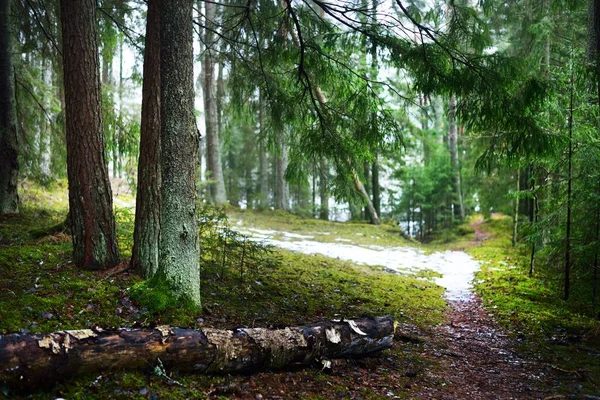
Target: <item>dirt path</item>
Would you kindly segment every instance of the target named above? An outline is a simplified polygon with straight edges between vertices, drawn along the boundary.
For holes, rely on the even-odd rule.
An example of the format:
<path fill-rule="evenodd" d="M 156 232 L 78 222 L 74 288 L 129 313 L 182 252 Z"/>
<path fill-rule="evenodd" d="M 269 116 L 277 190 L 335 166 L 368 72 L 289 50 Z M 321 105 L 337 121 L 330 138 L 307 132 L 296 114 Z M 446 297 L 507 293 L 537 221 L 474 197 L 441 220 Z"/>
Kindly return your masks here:
<path fill-rule="evenodd" d="M 553 379 L 551 371 L 544 365 L 534 360 L 523 358 L 515 349 L 515 344 L 497 324 L 490 313 L 485 309 L 477 296 L 473 295 L 471 301 L 452 301 L 448 303 L 447 322 L 437 326 L 428 334 L 422 355 L 440 366 L 435 372 L 426 372 L 421 386 L 412 393 L 413 398 L 424 399 L 537 399 L 552 398 Z M 483 217 L 471 223 L 476 235 L 471 246 L 479 246 L 484 241 L 490 238 L 490 234 L 482 229 Z"/>
<path fill-rule="evenodd" d="M 552 396 L 553 378 L 545 365 L 533 360 L 524 358 L 515 351 L 515 344 L 497 325 L 491 316 L 483 307 L 478 299 L 467 302 L 453 302 L 449 304 L 448 322 L 437 326 L 427 337 L 422 355 L 440 366 L 437 370 L 425 372 L 421 385 L 409 397 L 419 399 L 543 399 Z"/>

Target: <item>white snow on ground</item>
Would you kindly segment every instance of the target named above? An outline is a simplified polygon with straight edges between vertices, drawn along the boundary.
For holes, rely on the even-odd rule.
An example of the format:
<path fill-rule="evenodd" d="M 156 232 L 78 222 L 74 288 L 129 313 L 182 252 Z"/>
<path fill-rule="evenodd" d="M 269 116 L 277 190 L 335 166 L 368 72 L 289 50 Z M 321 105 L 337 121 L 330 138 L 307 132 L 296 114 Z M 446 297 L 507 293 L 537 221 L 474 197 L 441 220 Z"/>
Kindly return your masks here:
<path fill-rule="evenodd" d="M 340 243 L 324 243 L 311 240 L 288 240 L 292 239 L 309 239 L 313 236 L 300 235 L 271 230 L 264 230 L 252 228 L 240 229 L 241 233 L 248 235 L 250 239 L 282 248 L 307 254 L 319 254 L 334 258 L 375 266 L 382 266 L 394 272 L 405 274 L 415 273 L 422 270 L 432 270 L 440 273 L 443 277 L 435 278 L 435 282 L 446 289 L 445 297 L 449 300 L 455 300 L 468 301 L 471 297 L 474 274 L 479 268 L 479 263 L 463 252 L 457 251 L 448 251 L 425 254 L 422 250 L 410 247 L 393 247 L 371 246 L 365 247 L 352 244 Z M 274 239 L 274 237 L 283 238 L 284 240 Z"/>

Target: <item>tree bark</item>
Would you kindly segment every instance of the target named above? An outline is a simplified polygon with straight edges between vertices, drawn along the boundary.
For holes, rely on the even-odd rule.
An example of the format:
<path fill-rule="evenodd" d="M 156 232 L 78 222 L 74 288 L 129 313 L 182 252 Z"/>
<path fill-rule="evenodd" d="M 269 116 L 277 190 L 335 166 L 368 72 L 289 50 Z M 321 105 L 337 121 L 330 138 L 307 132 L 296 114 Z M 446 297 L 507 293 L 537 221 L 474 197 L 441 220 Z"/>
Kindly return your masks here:
<path fill-rule="evenodd" d="M 450 98 L 448 117 L 449 121 L 448 139 L 451 161 L 451 165 L 453 177 L 454 195 L 454 216 L 460 218 L 460 220 L 464 220 L 465 215 L 461 189 L 460 172 L 460 166 L 458 160 L 458 140 L 456 118 L 456 97 L 453 93 Z"/>
<path fill-rule="evenodd" d="M 371 223 L 375 225 L 379 225 L 380 223 L 379 217 L 367 192 L 357 173 L 353 169 L 352 173 L 352 177 L 355 190 L 360 194 L 366 204 L 366 207 Z"/>
<path fill-rule="evenodd" d="M 17 190 L 19 165 L 18 164 L 18 145 L 16 119 L 14 104 L 15 98 L 14 78 L 12 60 L 12 52 L 10 26 L 10 8 L 11 0 L 0 0 L 0 214 L 9 214 L 18 212 L 19 199 Z"/>
<path fill-rule="evenodd" d="M 515 197 L 513 204 L 513 225 L 512 242 L 512 246 L 516 248 L 518 241 L 518 237 L 519 215 L 519 198 Z M 518 192 L 520 189 L 520 167 L 518 167 L 516 171 L 516 191 Z"/>
<path fill-rule="evenodd" d="M 287 149 L 283 139 L 283 132 L 278 132 L 276 139 L 276 144 L 277 148 L 276 157 L 276 172 L 275 209 L 287 211 L 289 208 L 289 190 L 285 176 L 286 168 L 287 170 L 288 158 Z"/>
<path fill-rule="evenodd" d="M 198 163 L 198 133 L 195 127 L 193 73 L 193 2 L 185 0 L 162 0 L 160 4 L 161 123 L 161 199 L 159 262 L 158 273 L 165 276 L 177 295 L 187 297 L 197 305 L 200 305 L 199 244 L 197 221 L 197 194 L 196 183 Z"/>
<path fill-rule="evenodd" d="M 564 285 L 564 300 L 568 300 L 570 293 L 570 280 L 571 258 L 571 236 L 572 220 L 571 216 L 572 210 L 572 186 L 573 176 L 572 172 L 573 162 L 573 137 L 574 89 L 574 67 L 571 63 L 570 91 L 570 98 L 568 126 L 569 132 L 568 155 L 567 193 L 567 211 L 565 245 Z"/>
<path fill-rule="evenodd" d="M 140 139 L 140 151 L 138 165 L 138 176 L 136 202 L 136 212 L 131 267 L 147 279 L 155 275 L 158 269 L 161 198 L 160 194 L 161 182 L 161 156 L 160 131 L 161 127 L 160 108 L 160 89 L 161 85 L 160 72 L 160 0 L 148 0 L 147 20 L 144 56 L 142 99 L 142 109 Z"/>
<path fill-rule="evenodd" d="M 74 263 L 80 267 L 92 269 L 104 269 L 114 267 L 119 261 L 118 250 L 116 241 L 114 217 L 112 211 L 112 193 L 108 176 L 108 170 L 105 152 L 105 138 L 102 129 L 99 61 L 96 31 L 95 0 L 62 0 L 61 5 L 61 15 L 63 40 L 64 77 L 66 109 L 67 165 L 68 172 L 70 217 L 74 254 Z"/>
<path fill-rule="evenodd" d="M 372 190 L 372 198 L 374 209 L 378 216 L 382 215 L 381 214 L 381 199 L 379 179 L 379 166 L 378 153 L 379 152 L 375 151 L 375 159 L 372 163 L 371 168 Z"/>
<path fill-rule="evenodd" d="M 390 316 L 337 322 L 326 322 L 303 326 L 272 330 L 261 328 L 240 328 L 233 330 L 204 329 L 198 330 L 161 326 L 154 329 L 126 329 L 103 331 L 84 330 L 64 331 L 47 334 L 29 335 L 16 334 L 0 336 L 0 382 L 14 387 L 29 388 L 50 385 L 74 376 L 102 372 L 108 369 L 150 370 L 160 362 L 169 370 L 174 369 L 181 372 L 214 373 L 248 372 L 263 369 L 278 369 L 290 365 L 305 365 L 330 359 L 363 356 L 392 347 L 395 321 Z"/>
<path fill-rule="evenodd" d="M 217 96 L 215 70 L 216 63 L 214 56 L 215 36 L 213 31 L 217 26 L 215 22 L 217 4 L 210 2 L 205 2 L 205 21 L 206 27 L 204 41 L 206 45 L 203 63 L 204 79 L 203 83 L 207 154 L 207 170 L 208 180 L 213 181 L 209 185 L 209 190 L 212 202 L 217 205 L 223 205 L 227 201 L 226 197 L 225 186 L 221 164 L 220 143 L 219 138 L 217 112 Z"/>
<path fill-rule="evenodd" d="M 258 205 L 259 209 L 263 210 L 269 208 L 269 192 L 268 159 L 266 149 L 267 136 L 265 118 L 264 94 L 262 88 L 259 93 L 259 130 L 260 130 L 258 139 L 259 143 L 259 188 Z"/>

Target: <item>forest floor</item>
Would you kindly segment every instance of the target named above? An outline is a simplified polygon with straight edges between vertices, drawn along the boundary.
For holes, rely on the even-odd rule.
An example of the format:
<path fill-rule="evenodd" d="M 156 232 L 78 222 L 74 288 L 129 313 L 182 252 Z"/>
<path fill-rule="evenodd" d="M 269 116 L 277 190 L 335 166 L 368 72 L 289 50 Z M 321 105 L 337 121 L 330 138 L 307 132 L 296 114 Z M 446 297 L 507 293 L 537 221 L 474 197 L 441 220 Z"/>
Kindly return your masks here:
<path fill-rule="evenodd" d="M 393 315 L 399 323 L 392 348 L 372 358 L 333 361 L 332 368 L 323 371 L 322 366 L 241 375 L 211 376 L 180 374 L 171 369 L 159 374 L 114 370 L 74 379 L 24 395 L 0 386 L 0 398 L 79 399 L 129 398 L 172 399 L 196 398 L 281 399 L 311 398 L 316 399 L 595 399 L 600 390 L 600 326 L 579 303 L 562 303 L 541 277 L 527 278 L 521 258 L 510 245 L 510 220 L 500 216 L 472 221 L 444 239 L 432 242 L 425 250 L 464 250 L 483 262 L 476 278 L 476 294 L 469 302 L 444 301 L 442 289 L 431 281 L 437 275 L 429 270 L 407 275 L 391 274 L 382 267 L 373 267 L 318 255 L 309 255 L 277 249 L 249 254 L 245 244 L 246 256 L 207 230 L 203 231 L 203 310 L 191 310 L 171 304 L 160 308 L 138 295 L 145 287 L 140 278 L 127 271 L 119 273 L 82 271 L 72 266 L 70 238 L 66 232 L 52 228 L 63 221 L 66 214 L 66 186 L 60 185 L 52 190 L 24 186 L 21 197 L 25 203 L 19 216 L 0 217 L 0 334 L 15 332 L 32 333 L 91 327 L 132 327 L 165 324 L 190 327 L 232 328 L 242 326 L 280 327 L 301 325 L 346 316 Z M 306 219 L 279 212 L 254 213 L 229 210 L 229 222 L 234 226 L 239 223 L 301 235 L 319 233 L 318 240 L 329 242 L 351 241 L 357 245 L 391 247 L 419 246 L 403 238 L 397 226 L 390 224 L 378 227 L 357 223 L 340 224 Z M 117 210 L 119 244 L 124 260 L 130 255 L 133 212 L 126 208 Z"/>

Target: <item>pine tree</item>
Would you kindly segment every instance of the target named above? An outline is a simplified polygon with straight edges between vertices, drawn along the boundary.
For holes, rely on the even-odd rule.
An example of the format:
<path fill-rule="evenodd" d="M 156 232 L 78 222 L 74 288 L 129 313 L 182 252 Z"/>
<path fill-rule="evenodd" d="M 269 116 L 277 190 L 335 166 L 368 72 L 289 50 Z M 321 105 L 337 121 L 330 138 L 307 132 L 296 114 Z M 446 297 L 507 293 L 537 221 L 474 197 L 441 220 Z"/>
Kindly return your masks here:
<path fill-rule="evenodd" d="M 18 146 L 16 120 L 14 106 L 15 93 L 12 60 L 12 53 L 10 21 L 10 0 L 0 0 L 0 7 L 0 214 L 18 213 L 19 200 L 17 190 L 19 169 L 18 158 Z"/>
<path fill-rule="evenodd" d="M 112 211 L 112 192 L 108 176 L 104 134 L 102 130 L 98 47 L 96 33 L 95 4 L 94 0 L 62 0 L 61 5 L 66 113 L 66 128 L 69 189 L 70 222 L 73 241 L 74 263 L 80 267 L 94 269 L 105 269 L 115 266 L 119 261 L 115 232 L 115 223 Z"/>
<path fill-rule="evenodd" d="M 199 307 L 200 299 L 199 248 L 197 218 L 197 192 L 196 185 L 198 162 L 198 139 L 194 116 L 193 61 L 193 3 L 186 0 L 162 0 L 160 6 L 160 47 L 161 93 L 161 195 L 159 273 L 165 277 L 177 295 L 186 297 Z"/>

